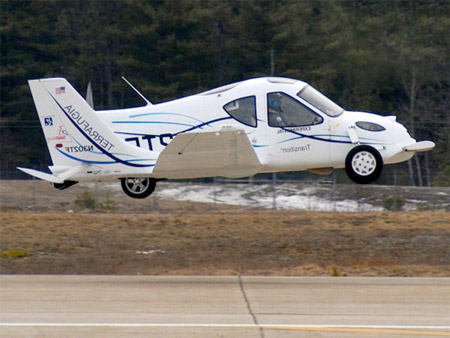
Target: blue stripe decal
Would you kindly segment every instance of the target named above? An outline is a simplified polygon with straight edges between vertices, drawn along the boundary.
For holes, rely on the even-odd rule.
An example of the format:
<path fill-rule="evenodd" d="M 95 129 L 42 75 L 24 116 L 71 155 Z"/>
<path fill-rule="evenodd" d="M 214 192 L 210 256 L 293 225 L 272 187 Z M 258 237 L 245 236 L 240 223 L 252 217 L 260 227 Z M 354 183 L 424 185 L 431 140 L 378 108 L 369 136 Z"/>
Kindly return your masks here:
<path fill-rule="evenodd" d="M 349 137 L 347 136 L 336 135 L 322 134 L 318 134 L 316 135 L 312 135 L 310 136 L 317 138 L 315 139 L 319 139 L 319 137 L 341 137 L 349 139 Z M 296 137 L 280 141 L 277 144 L 285 143 L 288 142 L 304 138 L 306 136 L 300 136 Z M 330 139 L 325 139 L 328 140 Z"/>
<path fill-rule="evenodd" d="M 300 137 L 296 137 L 281 141 L 276 144 L 280 144 L 296 140 L 301 139 L 304 137 L 302 136 L 298 136 Z"/>
<path fill-rule="evenodd" d="M 291 130 L 287 129 L 284 127 L 280 127 L 281 129 L 296 135 L 300 136 L 301 137 L 294 138 L 287 140 L 278 142 L 278 144 L 290 141 L 301 138 L 307 138 L 319 141 L 327 142 L 331 143 L 352 144 L 352 142 L 350 141 L 336 140 L 324 138 L 322 137 L 335 137 L 348 138 L 349 140 L 349 136 L 337 135 L 322 134 L 318 135 L 308 135 L 304 134 Z M 364 139 L 368 141 L 366 142 L 361 142 L 361 144 L 384 144 L 386 143 L 372 142 L 374 141 L 378 141 L 368 138 L 359 138 L 362 140 Z"/>
<path fill-rule="evenodd" d="M 176 113 L 144 113 L 140 114 L 130 115 L 129 118 L 133 118 L 147 116 L 164 115 L 179 116 L 191 119 L 198 122 L 203 123 L 203 121 L 188 115 Z"/>
<path fill-rule="evenodd" d="M 95 161 L 87 160 L 70 155 L 62 151 L 58 148 L 55 147 L 56 150 L 65 156 L 71 159 L 81 162 L 95 164 L 115 164 L 118 162 L 116 161 Z M 135 159 L 133 160 L 128 160 L 131 161 L 156 161 L 156 159 Z M 155 166 L 153 165 L 147 165 L 150 166 Z"/>
<path fill-rule="evenodd" d="M 113 124 L 161 124 L 176 125 L 192 127 L 196 127 L 194 125 L 181 123 L 171 122 L 153 121 L 112 121 Z"/>
<path fill-rule="evenodd" d="M 387 144 L 385 143 L 376 142 L 379 141 L 376 139 L 364 137 L 359 137 L 360 140 L 365 140 L 368 142 L 366 143 L 379 144 Z M 346 135 L 324 135 L 326 136 L 340 138 L 338 137 L 343 138 L 350 139 L 350 137 Z"/>
<path fill-rule="evenodd" d="M 202 129 L 203 126 L 209 126 L 214 123 L 226 120 L 232 120 L 232 117 L 222 117 L 224 118 L 219 118 L 214 120 L 208 121 L 198 125 L 181 131 L 173 134 L 170 134 L 174 137 L 179 134 L 185 133 L 196 129 Z M 114 131 L 115 134 L 127 135 L 144 136 L 149 135 L 147 134 L 140 133 L 126 132 Z M 159 135 L 154 135 L 157 136 L 161 136 Z"/>
<path fill-rule="evenodd" d="M 114 161 L 110 161 L 106 162 L 100 161 L 92 161 L 86 160 L 79 158 L 73 156 L 66 153 L 62 151 L 58 148 L 54 148 L 58 151 L 65 156 L 73 160 L 79 161 L 80 162 L 96 164 L 114 164 L 118 162 Z"/>
<path fill-rule="evenodd" d="M 70 122 L 77 128 L 79 132 L 97 148 L 104 154 L 119 163 L 130 166 L 135 167 L 151 167 L 155 165 L 137 164 L 133 163 L 129 163 L 129 160 L 122 160 L 113 155 L 101 147 L 88 136 L 68 115 L 64 109 L 59 103 L 53 96 L 48 89 L 44 87 L 50 96 L 61 110 Z M 93 162 L 86 162 L 89 163 L 95 163 Z M 107 162 L 110 163 L 115 163 L 113 162 Z"/>
<path fill-rule="evenodd" d="M 155 161 L 156 163 L 156 159 L 132 159 L 127 161 L 132 162 L 147 161 Z M 154 166 L 154 164 L 149 164 L 146 166 Z"/>
<path fill-rule="evenodd" d="M 181 131 L 177 133 L 174 133 L 173 136 L 197 129 L 209 124 L 210 124 L 226 120 L 234 119 L 231 117 L 222 117 L 224 118 L 220 118 L 206 122 L 188 129 Z"/>
<path fill-rule="evenodd" d="M 349 139 L 350 137 L 346 135 L 329 135 L 327 136 L 334 137 L 338 137 L 345 138 Z"/>
<path fill-rule="evenodd" d="M 280 127 L 281 129 L 285 131 L 302 137 L 325 142 L 333 143 L 352 144 L 352 142 L 348 141 L 342 141 L 338 140 L 326 139 L 318 136 L 325 136 L 326 135 L 317 135 L 317 136 L 313 135 L 308 135 L 304 134 L 288 129 L 287 129 L 284 127 Z M 332 135 L 328 135 L 326 136 L 331 136 Z"/>

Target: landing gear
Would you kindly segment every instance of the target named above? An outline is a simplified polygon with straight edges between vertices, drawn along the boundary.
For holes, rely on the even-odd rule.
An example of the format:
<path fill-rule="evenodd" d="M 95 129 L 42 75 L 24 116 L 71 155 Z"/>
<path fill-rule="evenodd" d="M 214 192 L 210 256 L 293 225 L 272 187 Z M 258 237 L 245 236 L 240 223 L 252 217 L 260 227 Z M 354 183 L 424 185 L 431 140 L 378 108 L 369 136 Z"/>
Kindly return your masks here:
<path fill-rule="evenodd" d="M 378 179 L 382 171 L 383 167 L 383 163 L 382 158 L 378 151 L 373 148 L 369 146 L 358 146 L 350 151 L 346 158 L 346 172 L 349 178 L 353 181 L 360 184 L 369 184 L 373 182 Z"/>
<path fill-rule="evenodd" d="M 61 190 L 63 190 L 69 187 L 78 183 L 77 181 L 73 181 L 67 180 L 63 182 L 65 183 L 54 183 L 54 188 Z"/>
<path fill-rule="evenodd" d="M 153 178 L 133 178 L 130 177 L 126 178 L 121 178 L 121 185 L 123 190 L 127 195 L 131 197 L 140 199 L 145 198 L 151 195 L 155 189 L 156 185 L 156 180 Z"/>

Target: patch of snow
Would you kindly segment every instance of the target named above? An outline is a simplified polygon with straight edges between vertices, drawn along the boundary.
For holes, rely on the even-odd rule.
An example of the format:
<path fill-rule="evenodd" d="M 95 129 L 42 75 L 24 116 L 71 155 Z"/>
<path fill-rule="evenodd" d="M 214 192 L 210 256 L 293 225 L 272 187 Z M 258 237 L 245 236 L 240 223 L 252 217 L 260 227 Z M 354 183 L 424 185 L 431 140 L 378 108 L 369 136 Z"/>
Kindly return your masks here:
<path fill-rule="evenodd" d="M 182 184 L 172 183 L 169 185 L 161 185 L 158 191 L 158 197 L 165 199 L 170 199 L 182 201 L 188 201 L 208 203 L 219 203 L 257 208 L 273 208 L 274 204 L 273 187 L 268 184 L 263 185 L 245 186 L 235 184 L 233 185 L 220 185 L 216 186 L 212 185 Z M 285 210 L 337 211 L 346 212 L 371 211 L 381 211 L 383 208 L 366 203 L 359 203 L 353 200 L 337 200 L 333 201 L 328 198 L 315 196 L 319 189 L 315 187 L 308 187 L 298 191 L 292 188 L 284 187 L 276 189 L 276 209 Z"/>

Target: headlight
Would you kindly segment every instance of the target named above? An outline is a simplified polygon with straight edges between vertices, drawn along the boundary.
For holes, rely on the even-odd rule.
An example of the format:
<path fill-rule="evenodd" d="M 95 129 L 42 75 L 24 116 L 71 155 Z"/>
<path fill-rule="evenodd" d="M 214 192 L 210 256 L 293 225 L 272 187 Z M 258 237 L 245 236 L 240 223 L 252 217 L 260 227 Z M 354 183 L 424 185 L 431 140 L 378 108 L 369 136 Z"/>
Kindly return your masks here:
<path fill-rule="evenodd" d="M 364 130 L 376 132 L 380 131 L 384 131 L 385 129 L 384 127 L 378 124 L 371 122 L 362 121 L 358 121 L 357 123 L 356 121 L 356 126 Z"/>

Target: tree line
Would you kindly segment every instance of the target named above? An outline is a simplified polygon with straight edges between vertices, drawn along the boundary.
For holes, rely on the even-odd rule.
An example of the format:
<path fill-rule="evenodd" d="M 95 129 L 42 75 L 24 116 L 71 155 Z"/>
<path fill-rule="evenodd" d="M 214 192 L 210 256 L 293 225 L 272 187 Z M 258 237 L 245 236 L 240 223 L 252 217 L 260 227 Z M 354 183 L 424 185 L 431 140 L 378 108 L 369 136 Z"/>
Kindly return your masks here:
<path fill-rule="evenodd" d="M 51 163 L 42 157 L 46 150 L 27 84 L 27 79 L 56 76 L 66 77 L 83 95 L 88 82 L 92 83 L 95 108 L 100 109 L 136 106 L 143 103 L 119 78 L 124 75 L 153 102 L 161 102 L 252 77 L 272 75 L 296 78 L 308 82 L 348 110 L 358 110 L 398 116 L 398 120 L 407 126 L 414 138 L 433 140 L 437 145 L 434 151 L 418 155 L 401 168 L 400 183 L 417 185 L 448 184 L 450 173 L 450 139 L 449 89 L 450 75 L 450 2 L 446 0 L 407 1 L 371 0 L 352 1 L 284 0 L 261 1 L 251 0 L 183 0 L 150 1 L 136 0 L 109 1 L 53 0 L 16 1 L 4 0 L 0 4 L 1 15 L 0 30 L 0 96 L 1 170 L 18 165 L 40 166 Z"/>

